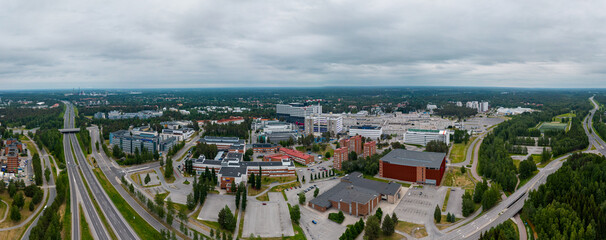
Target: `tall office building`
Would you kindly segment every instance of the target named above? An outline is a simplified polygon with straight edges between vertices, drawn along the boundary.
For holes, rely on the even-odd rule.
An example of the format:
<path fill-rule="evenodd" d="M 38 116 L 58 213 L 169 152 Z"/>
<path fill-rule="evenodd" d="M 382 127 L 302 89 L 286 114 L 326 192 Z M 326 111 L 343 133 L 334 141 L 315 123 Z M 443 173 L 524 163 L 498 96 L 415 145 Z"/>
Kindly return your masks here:
<path fill-rule="evenodd" d="M 333 168 L 336 169 L 341 170 L 342 168 L 342 162 L 347 161 L 349 152 L 347 147 L 342 147 L 335 150 L 334 149 L 333 164 Z"/>
<path fill-rule="evenodd" d="M 305 120 L 305 133 L 309 135 L 310 134 L 320 134 L 325 132 L 329 132 L 334 135 L 338 134 L 338 133 L 342 132 L 343 128 L 343 117 L 339 114 L 313 114 L 306 117 Z"/>
<path fill-rule="evenodd" d="M 286 121 L 291 123 L 295 123 L 300 125 L 304 125 L 305 117 L 309 116 L 313 114 L 322 114 L 322 109 L 321 105 L 307 105 L 300 103 L 291 103 L 289 104 L 276 104 L 276 110 L 277 118 L 282 119 Z"/>

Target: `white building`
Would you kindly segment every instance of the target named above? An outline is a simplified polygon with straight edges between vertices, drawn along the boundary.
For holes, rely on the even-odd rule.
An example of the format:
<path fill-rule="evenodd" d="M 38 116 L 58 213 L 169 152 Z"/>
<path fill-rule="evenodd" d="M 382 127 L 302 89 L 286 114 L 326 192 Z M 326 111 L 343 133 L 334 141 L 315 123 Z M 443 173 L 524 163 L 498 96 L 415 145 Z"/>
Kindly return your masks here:
<path fill-rule="evenodd" d="M 437 109 L 437 105 L 429 104 L 427 104 L 426 109 L 430 111 Z"/>
<path fill-rule="evenodd" d="M 305 134 L 321 134 L 325 132 L 329 132 L 335 135 L 343 131 L 343 119 L 342 115 L 338 114 L 313 114 L 306 117 L 305 120 Z"/>
<path fill-rule="evenodd" d="M 305 120 L 305 117 L 309 116 L 313 114 L 322 114 L 322 106 L 318 104 L 319 105 L 312 105 L 306 106 L 300 103 L 292 103 L 288 104 L 276 104 L 276 113 L 278 118 L 283 118 L 285 121 L 293 123 L 297 122 L 302 124 Z"/>
<path fill-rule="evenodd" d="M 425 146 L 430 141 L 436 140 L 444 142 L 449 146 L 450 140 L 450 133 L 446 130 L 432 130 L 412 129 L 408 129 L 404 135 L 404 142 L 409 144 L 413 144 Z"/>
<path fill-rule="evenodd" d="M 380 138 L 383 133 L 382 128 L 383 127 L 377 126 L 367 125 L 364 125 L 360 126 L 351 126 L 349 129 L 349 136 L 353 136 L 360 135 L 365 138 L 378 139 Z"/>
<path fill-rule="evenodd" d="M 160 138 L 163 140 L 168 139 L 171 137 L 175 137 L 177 141 L 183 141 L 188 139 L 196 132 L 191 128 L 182 128 L 178 129 L 163 129 L 161 135 L 160 133 Z"/>
<path fill-rule="evenodd" d="M 489 106 L 488 102 L 484 101 L 482 101 L 479 105 L 478 112 L 487 112 L 489 110 Z"/>

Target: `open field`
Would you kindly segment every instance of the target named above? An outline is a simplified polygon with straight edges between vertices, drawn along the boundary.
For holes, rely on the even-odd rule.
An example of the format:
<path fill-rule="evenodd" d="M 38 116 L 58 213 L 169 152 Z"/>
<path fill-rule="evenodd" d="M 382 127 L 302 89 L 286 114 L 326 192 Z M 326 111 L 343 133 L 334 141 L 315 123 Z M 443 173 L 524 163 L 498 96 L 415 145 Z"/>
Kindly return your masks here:
<path fill-rule="evenodd" d="M 443 184 L 444 186 L 459 187 L 467 189 L 471 189 L 475 187 L 475 185 L 473 179 L 468 176 L 468 174 L 470 170 L 468 168 L 465 174 L 461 174 L 460 168 L 449 168 L 446 173 L 444 177 Z"/>
<path fill-rule="evenodd" d="M 417 229 L 418 228 L 415 232 L 414 236 L 417 238 L 421 238 L 427 236 L 427 233 L 423 224 L 417 224 L 403 221 L 399 221 L 396 227 L 396 230 L 407 233 L 411 235 L 412 235 L 413 230 Z"/>
<path fill-rule="evenodd" d="M 564 123 L 552 122 L 544 122 L 537 128 L 542 132 L 552 130 L 566 130 L 568 124 Z"/>

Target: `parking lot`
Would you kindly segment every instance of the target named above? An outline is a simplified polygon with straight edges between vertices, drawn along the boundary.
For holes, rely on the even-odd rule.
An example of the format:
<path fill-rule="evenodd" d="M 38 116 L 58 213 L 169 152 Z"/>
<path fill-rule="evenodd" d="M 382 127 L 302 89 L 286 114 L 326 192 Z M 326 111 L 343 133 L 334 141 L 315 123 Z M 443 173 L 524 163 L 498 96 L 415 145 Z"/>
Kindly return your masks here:
<path fill-rule="evenodd" d="M 227 205 L 231 209 L 232 213 L 235 213 L 236 206 L 235 205 L 235 195 L 227 195 L 209 194 L 206 199 L 197 219 L 200 220 L 214 221 L 218 221 L 218 215 L 219 211 Z M 247 212 L 248 211 L 250 204 L 247 208 Z"/>
<path fill-rule="evenodd" d="M 301 207 L 301 214 L 300 225 L 308 235 L 308 239 L 314 240 L 333 239 L 338 239 L 341 235 L 346 229 L 345 225 L 338 224 L 330 220 L 323 214 L 315 210 L 313 210 L 308 207 Z M 316 224 L 313 223 L 312 220 L 316 220 Z"/>
<path fill-rule="evenodd" d="M 284 199 L 281 193 L 277 192 L 269 192 L 269 201 L 263 202 L 251 199 L 248 203 L 244 219 L 242 234 L 243 237 L 248 237 L 252 234 L 254 237 L 258 236 L 265 238 L 287 236 L 294 236 L 293 226 L 290 220 L 290 216 L 287 204 Z"/>
<path fill-rule="evenodd" d="M 446 211 L 447 212 L 455 214 L 456 217 L 462 218 L 462 197 L 464 193 L 465 190 L 460 188 L 452 188 L 449 198 L 447 206 Z"/>
<path fill-rule="evenodd" d="M 436 189 L 434 186 L 424 186 L 424 188 L 410 188 L 408 191 L 394 210 L 401 221 L 405 221 L 415 223 L 424 224 L 431 214 L 432 217 L 436 204 L 442 206 L 445 195 L 445 188 Z"/>

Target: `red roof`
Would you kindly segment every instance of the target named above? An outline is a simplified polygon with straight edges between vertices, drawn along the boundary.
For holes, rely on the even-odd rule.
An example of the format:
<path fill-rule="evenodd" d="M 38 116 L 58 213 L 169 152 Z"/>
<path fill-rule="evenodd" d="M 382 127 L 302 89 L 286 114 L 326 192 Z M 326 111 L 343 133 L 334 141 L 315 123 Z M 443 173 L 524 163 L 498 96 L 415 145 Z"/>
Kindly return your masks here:
<path fill-rule="evenodd" d="M 303 159 L 307 159 L 307 158 L 311 157 L 311 156 L 302 152 L 296 150 L 285 148 L 280 148 L 280 152 L 281 151 L 286 154 L 289 155 Z"/>
<path fill-rule="evenodd" d="M 241 121 L 245 119 L 242 117 L 232 117 L 228 119 L 225 119 L 217 120 L 217 123 L 222 123 L 236 121 Z"/>

